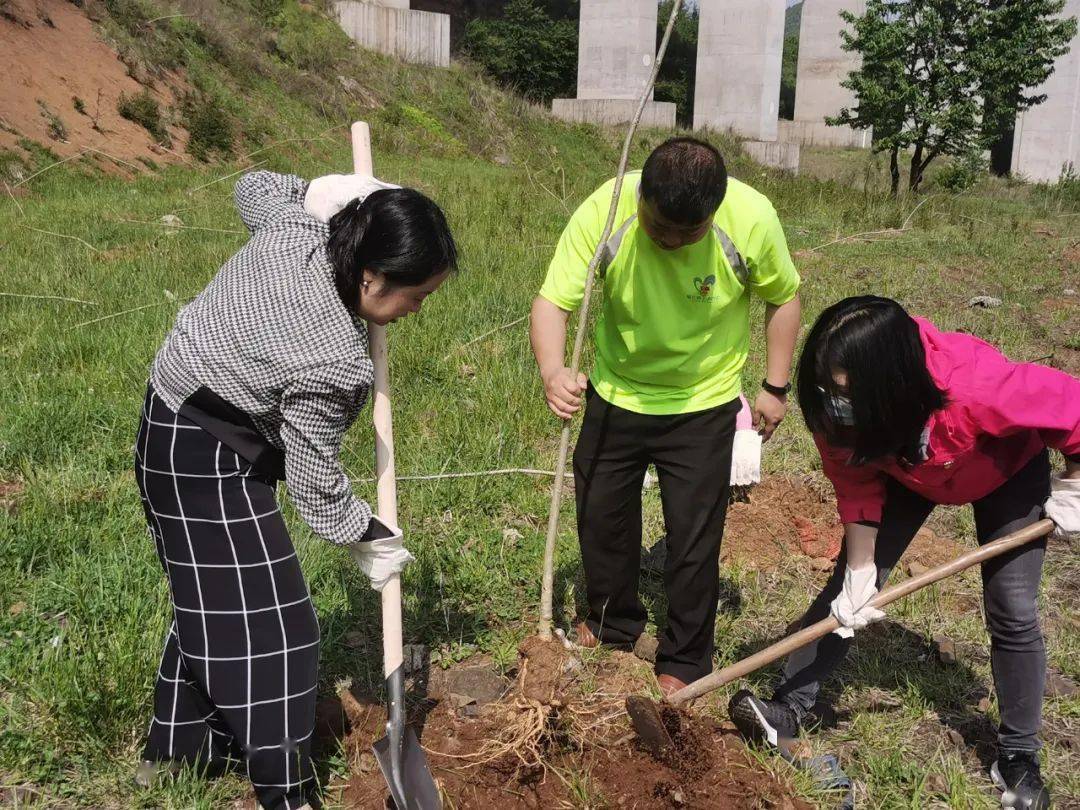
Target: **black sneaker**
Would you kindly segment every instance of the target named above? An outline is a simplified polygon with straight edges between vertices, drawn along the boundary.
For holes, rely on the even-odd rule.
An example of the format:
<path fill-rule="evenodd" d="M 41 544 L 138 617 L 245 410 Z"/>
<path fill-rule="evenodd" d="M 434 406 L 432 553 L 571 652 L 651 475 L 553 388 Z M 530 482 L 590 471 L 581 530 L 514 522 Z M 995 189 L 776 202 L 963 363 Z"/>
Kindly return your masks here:
<path fill-rule="evenodd" d="M 1041 777 L 1038 754 L 1034 752 L 1016 751 L 1000 751 L 998 760 L 991 766 L 991 777 L 995 785 L 1002 791 L 1001 802 L 1004 810 L 1048 810 L 1051 806 L 1050 794 Z"/>
<path fill-rule="evenodd" d="M 729 715 L 743 736 L 759 744 L 767 744 L 778 749 L 783 753 L 789 749 L 791 741 L 797 737 L 799 729 L 799 721 L 794 711 L 787 704 L 773 700 L 761 700 L 748 690 L 742 690 L 735 694 L 729 703 Z"/>

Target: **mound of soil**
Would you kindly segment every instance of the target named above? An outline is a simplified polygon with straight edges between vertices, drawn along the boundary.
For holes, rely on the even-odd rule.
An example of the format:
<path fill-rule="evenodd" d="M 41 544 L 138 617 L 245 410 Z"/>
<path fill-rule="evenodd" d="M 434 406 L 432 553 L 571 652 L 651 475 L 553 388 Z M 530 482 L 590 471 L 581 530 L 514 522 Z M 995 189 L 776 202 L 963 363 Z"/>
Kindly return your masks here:
<path fill-rule="evenodd" d="M 800 555 L 823 561 L 835 560 L 841 549 L 843 530 L 838 517 L 831 487 L 808 477 L 771 476 L 748 491 L 745 501 L 733 503 L 729 508 L 721 552 L 722 562 L 734 562 L 760 569 L 774 568 L 792 555 Z M 925 528 L 916 537 L 903 557 L 905 561 L 932 567 L 953 559 L 964 551 L 958 544 Z"/>
<path fill-rule="evenodd" d="M 554 683 L 546 675 L 526 685 L 545 693 L 550 685 L 565 708 L 554 710 L 564 717 L 576 711 L 586 735 L 553 735 L 546 744 L 542 766 L 525 767 L 512 751 L 491 759 L 492 740 L 505 739 L 505 729 L 521 705 L 521 683 L 504 700 L 471 712 L 456 709 L 451 700 L 419 706 L 415 726 L 437 783 L 455 808 L 482 810 L 497 808 L 548 808 L 579 805 L 586 799 L 591 806 L 627 808 L 783 808 L 787 810 L 810 810 L 810 806 L 792 796 L 789 786 L 754 765 L 740 740 L 711 721 L 670 710 L 670 725 L 677 751 L 660 763 L 638 744 L 623 708 L 623 697 L 643 683 L 641 664 L 628 654 L 614 653 L 600 663 L 565 667 L 566 653 L 548 655 L 547 648 L 525 643 L 523 657 L 528 666 L 552 664 L 559 677 Z M 352 725 L 345 742 L 353 772 L 348 781 L 331 787 L 346 807 L 382 808 L 387 793 L 382 776 L 369 750 L 373 740 L 382 735 L 385 715 L 380 709 L 346 698 L 345 708 Z"/>
<path fill-rule="evenodd" d="M 4 90 L 0 97 L 0 149 L 17 149 L 22 137 L 43 144 L 64 158 L 89 150 L 99 150 L 131 164 L 125 170 L 137 167 L 138 158 L 148 158 L 158 163 L 180 161 L 188 133 L 178 126 L 167 126 L 171 148 L 162 148 L 144 127 L 121 117 L 117 107 L 122 93 L 132 97 L 146 88 L 130 75 L 133 71 L 103 39 L 87 12 L 94 5 L 63 0 L 6 0 L 0 4 L 0 72 L 4 77 Z M 154 80 L 150 91 L 158 103 L 164 120 L 185 82 L 178 76 L 168 76 L 167 81 Z"/>

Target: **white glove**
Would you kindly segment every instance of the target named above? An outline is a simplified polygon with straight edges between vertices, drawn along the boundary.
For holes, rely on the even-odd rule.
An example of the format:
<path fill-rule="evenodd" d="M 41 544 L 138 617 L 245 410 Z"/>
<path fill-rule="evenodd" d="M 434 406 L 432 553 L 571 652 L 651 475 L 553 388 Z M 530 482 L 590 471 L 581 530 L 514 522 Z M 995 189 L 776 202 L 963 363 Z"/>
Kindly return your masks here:
<path fill-rule="evenodd" d="M 388 524 L 373 516 L 369 533 L 374 536 L 372 540 L 359 542 L 351 546 L 352 553 L 359 566 L 370 579 L 373 589 L 381 592 L 391 577 L 396 574 L 400 574 L 406 565 L 415 559 L 403 544 L 403 535 L 401 529 Z"/>
<path fill-rule="evenodd" d="M 306 212 L 320 221 L 326 223 L 354 199 L 364 199 L 370 194 L 379 190 L 401 188 L 398 186 L 383 182 L 373 177 L 365 175 L 353 174 L 349 175 L 329 175 L 312 180 L 309 185 L 304 200 L 304 208 Z"/>
<path fill-rule="evenodd" d="M 846 568 L 842 592 L 831 602 L 831 613 L 842 625 L 834 632 L 843 638 L 851 638 L 854 634 L 854 630 L 864 628 L 870 623 L 884 618 L 884 612 L 867 604 L 878 592 L 876 585 L 877 577 L 877 567 L 873 565 L 858 569 Z"/>
<path fill-rule="evenodd" d="M 734 437 L 730 483 L 734 486 L 746 486 L 761 482 L 761 468 L 762 436 L 755 430 L 736 430 Z"/>
<path fill-rule="evenodd" d="M 1051 495 L 1044 505 L 1045 515 L 1056 524 L 1054 536 L 1061 539 L 1070 540 L 1080 539 L 1080 479 L 1068 479 L 1059 473 L 1051 478 Z"/>

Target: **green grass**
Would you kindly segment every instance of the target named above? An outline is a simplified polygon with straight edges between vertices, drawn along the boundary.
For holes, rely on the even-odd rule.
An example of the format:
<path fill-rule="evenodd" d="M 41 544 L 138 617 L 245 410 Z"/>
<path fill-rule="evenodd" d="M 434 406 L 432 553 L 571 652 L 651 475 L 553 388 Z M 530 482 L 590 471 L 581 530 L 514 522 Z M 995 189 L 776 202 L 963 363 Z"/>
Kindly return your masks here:
<path fill-rule="evenodd" d="M 237 776 L 207 783 L 190 774 L 154 792 L 137 793 L 129 782 L 149 715 L 154 672 L 168 618 L 165 582 L 145 530 L 131 470 L 131 450 L 149 363 L 182 302 L 197 292 L 243 240 L 226 176 L 253 162 L 310 177 L 351 166 L 344 123 L 361 116 L 373 122 L 376 166 L 382 178 L 422 188 L 444 206 L 460 243 L 464 269 L 414 317 L 391 328 L 397 462 L 400 474 L 553 466 L 559 426 L 545 410 L 523 323 L 457 347 L 526 313 L 568 212 L 614 170 L 619 135 L 557 124 L 534 108 L 482 81 L 468 65 L 435 72 L 349 49 L 288 2 L 229 3 L 213 27 L 192 0 L 177 5 L 196 16 L 159 21 L 141 44 L 125 32 L 164 12 L 151 2 L 110 0 L 112 36 L 153 63 L 182 63 L 196 88 L 229 116 L 235 160 L 219 164 L 168 168 L 130 180 L 102 175 L 87 157 L 41 174 L 0 205 L 0 344 L 0 480 L 21 484 L 19 509 L 0 518 L 0 785 L 28 785 L 41 805 L 217 807 L 248 794 Z M 1078 301 L 1063 291 L 1080 288 L 1080 199 L 1074 182 L 1055 190 L 985 180 L 959 196 L 934 188 L 918 199 L 888 199 L 882 164 L 860 153 L 808 152 L 809 175 L 795 179 L 763 171 L 723 140 L 734 174 L 768 194 L 779 210 L 805 281 L 807 320 L 843 295 L 872 292 L 892 296 L 944 327 L 972 331 L 1021 359 L 1045 358 L 1080 372 Z M 838 751 L 865 807 L 996 806 L 973 742 L 989 728 L 973 707 L 991 682 L 977 575 L 969 573 L 895 606 L 892 624 L 864 635 L 830 692 L 841 712 L 841 723 L 810 738 L 815 751 Z M 429 644 L 443 663 L 483 650 L 505 669 L 514 666 L 516 643 L 535 622 L 550 480 L 512 476 L 400 484 L 401 520 L 418 561 L 405 574 L 407 639 Z M 382 682 L 377 599 L 346 554 L 314 538 L 286 506 L 322 627 L 321 691 L 328 695 L 342 678 L 375 692 Z M 717 622 L 718 664 L 728 664 L 779 635 L 810 601 L 821 578 L 801 561 L 776 572 L 724 569 L 742 604 Z M 1059 547 L 1047 559 L 1042 609 L 1051 663 L 1068 676 L 1080 678 L 1076 552 Z M 1047 769 L 1062 807 L 1080 806 L 1080 756 L 1067 745 L 1080 727 L 1080 700 L 1047 702 Z M 794 413 L 765 455 L 769 472 L 813 473 L 818 467 L 812 444 Z M 566 506 L 559 549 L 557 619 L 566 624 L 583 589 L 570 505 Z M 362 419 L 345 444 L 344 460 L 361 494 L 372 499 L 373 437 Z M 246 26 L 259 36 L 300 26 L 330 51 L 308 49 L 304 37 L 277 36 L 272 49 L 244 55 L 225 34 Z M 946 632 L 960 642 L 961 666 L 945 669 L 926 657 L 930 637 Z M 11 183 L 15 161 L 29 164 L 22 177 L 56 158 L 29 143 L 18 155 L 0 155 L 0 169 Z M 948 509 L 936 520 L 964 543 L 974 542 L 969 513 Z M 761 309 L 756 307 L 747 391 L 762 377 Z M 646 494 L 646 537 L 662 532 L 658 494 Z M 563 774 L 583 802 L 596 800 L 588 774 Z M 1004 299 L 1000 310 L 971 310 L 965 303 L 979 293 Z M 319 762 L 324 779 L 347 768 L 340 751 Z M 646 132 L 638 139 L 635 166 L 664 135 Z M 335 55 L 330 72 L 313 77 L 302 66 Z M 153 223 L 173 213 L 188 227 L 174 232 Z M 910 230 L 855 241 L 843 237 L 905 226 Z M 883 690 L 897 706 L 873 709 L 869 698 Z M 82 299 L 91 305 L 23 297 L 43 295 Z M 663 594 L 649 592 L 649 605 L 662 617 Z M 709 705 L 718 715 L 734 684 Z M 775 758 L 759 757 L 766 766 L 791 775 Z M 775 669 L 748 679 L 764 688 Z"/>

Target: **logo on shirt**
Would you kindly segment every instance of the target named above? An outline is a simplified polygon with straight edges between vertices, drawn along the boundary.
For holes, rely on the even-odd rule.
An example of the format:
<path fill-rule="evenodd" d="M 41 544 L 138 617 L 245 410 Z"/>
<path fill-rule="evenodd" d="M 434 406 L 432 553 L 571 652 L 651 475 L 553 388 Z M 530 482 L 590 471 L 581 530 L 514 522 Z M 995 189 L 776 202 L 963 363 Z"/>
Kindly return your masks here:
<path fill-rule="evenodd" d="M 715 275 L 710 275 L 704 278 L 696 277 L 692 281 L 698 294 L 699 300 L 703 301 L 707 300 L 712 289 L 716 283 L 716 279 Z"/>

